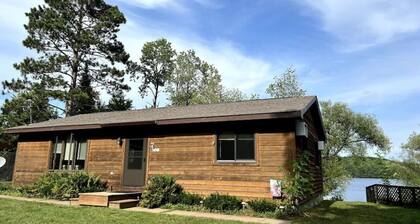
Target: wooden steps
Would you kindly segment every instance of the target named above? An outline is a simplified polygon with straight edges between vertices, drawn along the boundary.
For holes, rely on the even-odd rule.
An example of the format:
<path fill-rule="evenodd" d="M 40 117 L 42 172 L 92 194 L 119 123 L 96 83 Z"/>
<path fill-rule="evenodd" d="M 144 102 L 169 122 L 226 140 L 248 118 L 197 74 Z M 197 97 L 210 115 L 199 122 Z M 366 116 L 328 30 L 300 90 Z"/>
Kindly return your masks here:
<path fill-rule="evenodd" d="M 139 200 L 137 199 L 125 199 L 123 200 L 110 201 L 109 204 L 109 208 L 113 208 L 122 209 L 126 208 L 137 207 L 139 203 Z"/>
<path fill-rule="evenodd" d="M 138 204 L 141 194 L 140 192 L 93 192 L 89 193 L 79 193 L 78 205 L 89 206 L 111 207 L 112 203 L 112 207 L 121 208 L 128 208 L 128 206 L 134 207 Z"/>

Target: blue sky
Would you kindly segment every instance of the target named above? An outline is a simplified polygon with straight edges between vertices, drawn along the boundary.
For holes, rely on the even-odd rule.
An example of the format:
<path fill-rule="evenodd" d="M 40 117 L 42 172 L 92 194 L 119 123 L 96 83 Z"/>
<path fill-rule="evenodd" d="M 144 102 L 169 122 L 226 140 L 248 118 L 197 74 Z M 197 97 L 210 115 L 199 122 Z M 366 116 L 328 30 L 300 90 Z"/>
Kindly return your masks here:
<path fill-rule="evenodd" d="M 317 1 L 303 0 L 233 0 L 229 1 L 215 0 L 110 0 L 109 3 L 118 5 L 127 18 L 127 24 L 123 25 L 119 36 L 134 59 L 140 58 L 140 48 L 144 42 L 164 37 L 171 41 L 177 50 L 195 49 L 200 57 L 215 65 L 222 75 L 224 86 L 238 88 L 247 93 L 258 93 L 262 98 L 267 97 L 265 90 L 275 74 L 279 74 L 290 66 L 294 66 L 298 72 L 300 81 L 309 94 L 316 95 L 322 100 L 328 100 L 346 102 L 354 111 L 372 114 L 376 117 L 393 143 L 393 149 L 387 157 L 399 159 L 400 153 L 400 146 L 413 131 L 420 132 L 420 15 L 420 1 L 411 0 L 390 1 L 380 0 L 321 0 Z M 22 47 L 21 42 L 26 35 L 22 25 L 26 20 L 24 14 L 30 7 L 40 4 L 40 0 L 26 1 L 3 0 L 0 4 L 0 61 L 1 80 L 17 77 L 19 73 L 13 69 L 12 64 L 33 53 Z M 129 94 L 138 109 L 143 107 L 148 99 L 142 100 L 136 92 L 136 83 L 129 83 L 134 88 Z M 4 96 L 0 96 L 0 103 L 4 102 Z M 162 98 L 161 105 L 166 103 Z"/>

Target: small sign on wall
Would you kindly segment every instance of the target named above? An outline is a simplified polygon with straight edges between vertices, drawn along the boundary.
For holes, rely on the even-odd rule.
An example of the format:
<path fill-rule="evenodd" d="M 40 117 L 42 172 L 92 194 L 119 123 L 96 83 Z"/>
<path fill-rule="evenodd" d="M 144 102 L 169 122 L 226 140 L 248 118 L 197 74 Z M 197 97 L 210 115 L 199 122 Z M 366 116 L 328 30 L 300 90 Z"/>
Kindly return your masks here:
<path fill-rule="evenodd" d="M 272 197 L 281 197 L 282 193 L 281 195 L 281 180 L 270 179 L 270 190 Z"/>
<path fill-rule="evenodd" d="M 160 148 L 154 145 L 156 144 L 152 143 L 151 144 L 151 151 L 154 152 L 159 152 L 160 150 Z"/>

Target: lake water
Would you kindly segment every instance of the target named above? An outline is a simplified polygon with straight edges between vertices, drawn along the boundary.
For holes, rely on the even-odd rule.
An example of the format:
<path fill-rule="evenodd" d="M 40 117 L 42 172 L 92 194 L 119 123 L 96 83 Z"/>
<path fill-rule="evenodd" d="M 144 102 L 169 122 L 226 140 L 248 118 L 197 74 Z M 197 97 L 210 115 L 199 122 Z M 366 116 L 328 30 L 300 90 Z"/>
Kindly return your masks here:
<path fill-rule="evenodd" d="M 348 184 L 344 193 L 343 197 L 344 201 L 361 201 L 365 202 L 366 200 L 366 187 L 375 184 L 383 184 L 383 183 L 382 179 L 376 178 L 353 178 Z M 390 180 L 391 184 L 395 184 L 398 185 L 398 181 L 396 180 Z"/>

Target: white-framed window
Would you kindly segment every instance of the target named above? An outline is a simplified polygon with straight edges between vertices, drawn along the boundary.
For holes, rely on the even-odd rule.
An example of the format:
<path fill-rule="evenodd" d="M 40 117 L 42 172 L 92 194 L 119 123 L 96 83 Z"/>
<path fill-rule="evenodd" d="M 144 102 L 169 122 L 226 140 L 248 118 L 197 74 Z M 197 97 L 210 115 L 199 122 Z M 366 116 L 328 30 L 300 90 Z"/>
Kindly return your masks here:
<path fill-rule="evenodd" d="M 255 135 L 246 133 L 239 134 L 227 134 L 229 133 L 223 134 L 224 133 L 217 135 L 217 161 L 255 161 Z"/>

